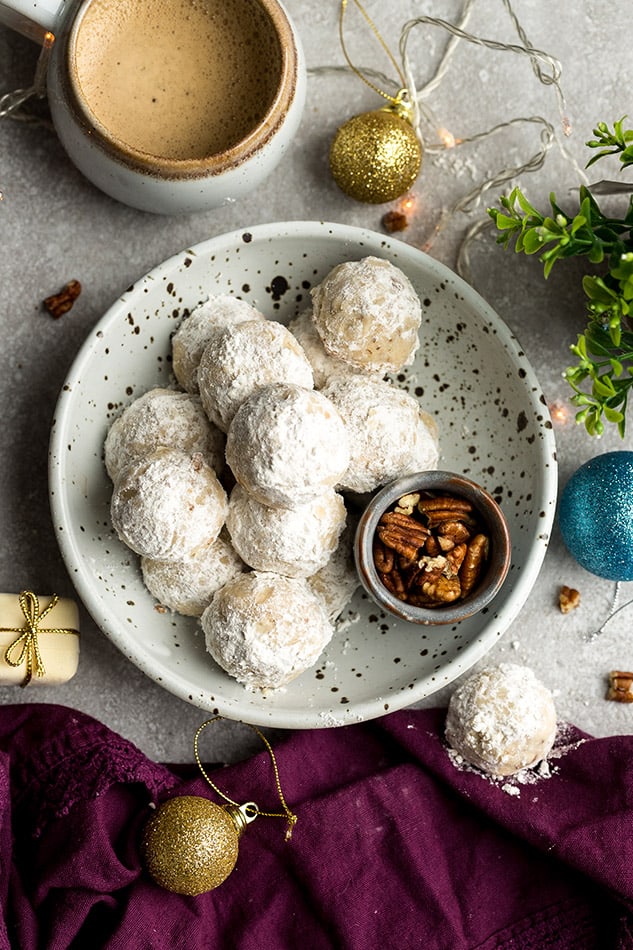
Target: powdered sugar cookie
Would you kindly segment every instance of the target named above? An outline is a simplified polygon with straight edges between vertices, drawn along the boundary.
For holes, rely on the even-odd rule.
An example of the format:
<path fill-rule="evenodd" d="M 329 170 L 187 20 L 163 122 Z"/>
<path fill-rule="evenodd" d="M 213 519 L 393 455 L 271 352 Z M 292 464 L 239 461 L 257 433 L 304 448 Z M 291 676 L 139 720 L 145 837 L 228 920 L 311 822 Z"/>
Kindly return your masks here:
<path fill-rule="evenodd" d="M 416 399 L 388 382 L 357 375 L 333 377 L 322 392 L 338 409 L 348 431 L 350 446 L 350 464 L 339 481 L 340 488 L 360 493 L 372 491 L 395 478 L 417 472 L 436 468 L 438 460 L 437 428 L 432 418 L 421 409 Z"/>
<path fill-rule="evenodd" d="M 226 524 L 233 546 L 246 563 L 256 569 L 297 577 L 308 577 L 324 566 L 336 548 L 346 521 L 346 510 L 342 497 L 333 490 L 293 509 L 270 507 L 261 503 L 237 484 L 231 493 Z"/>
<path fill-rule="evenodd" d="M 336 549 L 326 564 L 307 579 L 308 584 L 313 591 L 322 601 L 329 617 L 332 622 L 336 620 L 349 602 L 360 583 L 353 556 L 353 542 L 357 519 L 348 512 L 347 524 L 339 539 Z"/>
<path fill-rule="evenodd" d="M 319 392 L 286 383 L 267 386 L 257 390 L 240 406 L 232 421 L 227 435 L 226 458 L 237 481 L 262 504 L 291 508 L 302 505 L 332 489 L 347 469 L 349 462 L 349 439 L 345 425 L 333 403 Z"/>
<path fill-rule="evenodd" d="M 198 398 L 189 394 L 163 388 L 155 388 L 145 393 L 132 402 L 112 424 L 105 440 L 105 465 L 111 480 L 115 481 L 131 462 L 146 456 L 160 446 L 180 449 L 189 454 L 200 452 L 215 471 L 220 472 L 224 467 L 224 434 L 209 421 Z"/>
<path fill-rule="evenodd" d="M 412 362 L 419 343 L 418 332 L 421 321 L 421 305 L 413 286 L 402 271 L 386 260 L 370 256 L 358 261 L 345 262 L 337 265 L 312 292 L 314 324 L 328 353 L 360 369 L 385 373 L 398 370 Z"/>
<path fill-rule="evenodd" d="M 192 555 L 196 550 L 217 538 L 226 518 L 228 503 L 225 492 L 212 469 L 200 453 L 188 454 L 179 450 L 160 448 L 146 457 L 128 466 L 115 484 L 111 502 L 111 521 L 121 540 L 136 553 L 149 558 L 180 560 Z"/>
<path fill-rule="evenodd" d="M 228 540 L 220 536 L 214 541 L 197 549 L 189 556 L 180 561 L 158 560 L 142 557 L 141 568 L 145 585 L 153 596 L 163 605 L 183 615 L 200 617 L 210 602 L 215 592 L 236 575 L 246 569 L 245 565 Z"/>
<path fill-rule="evenodd" d="M 333 628 L 320 601 L 312 592 L 303 578 L 292 578 L 273 573 L 253 571 L 238 575 L 217 592 L 201 618 L 207 649 L 215 661 L 230 675 L 251 689 L 277 688 L 286 684 L 315 663 L 332 636 Z"/>
<path fill-rule="evenodd" d="M 451 696 L 446 723 L 446 737 L 450 745 L 469 763 L 492 775 L 500 776 L 509 775 L 536 764 L 547 756 L 552 747 L 556 733 L 556 711 L 551 693 L 527 667 L 509 663 L 502 663 L 472 674 Z"/>
<path fill-rule="evenodd" d="M 236 324 L 246 320 L 265 320 L 263 314 L 245 301 L 229 294 L 211 296 L 203 303 L 193 309 L 189 315 L 182 320 L 172 339 L 172 354 L 174 374 L 179 384 L 187 391 L 194 394 L 198 393 L 197 371 L 202 354 L 210 338 L 217 329 Z"/>
<path fill-rule="evenodd" d="M 293 383 L 311 389 L 313 385 L 312 369 L 300 344 L 285 326 L 275 321 L 247 321 L 217 331 L 211 338 L 202 355 L 198 369 L 198 382 L 202 404 L 209 418 L 222 430 L 226 431 L 235 413 L 243 401 L 257 388 L 275 382 Z"/>
<path fill-rule="evenodd" d="M 314 324 L 311 310 L 306 310 L 289 322 L 288 328 L 296 338 L 303 349 L 311 365 L 314 378 L 314 386 L 318 389 L 323 388 L 331 377 L 340 374 L 368 372 L 352 365 L 348 362 L 331 355 L 326 351 L 320 336 Z M 381 373 L 374 373 L 375 377 L 380 378 Z"/>

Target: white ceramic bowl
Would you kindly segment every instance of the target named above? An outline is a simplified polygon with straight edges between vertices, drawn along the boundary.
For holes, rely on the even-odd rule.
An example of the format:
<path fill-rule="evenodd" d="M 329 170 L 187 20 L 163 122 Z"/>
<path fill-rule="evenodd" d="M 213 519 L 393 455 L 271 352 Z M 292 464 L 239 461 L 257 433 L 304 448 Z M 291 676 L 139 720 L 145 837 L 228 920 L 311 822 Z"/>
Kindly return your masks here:
<path fill-rule="evenodd" d="M 523 606 L 542 565 L 554 516 L 557 487 L 554 435 L 542 392 L 523 351 L 507 327 L 473 289 L 443 265 L 401 241 L 358 228 L 320 222 L 293 222 L 258 226 L 211 239 L 173 256 L 127 290 L 92 330 L 74 362 L 59 399 L 50 444 L 50 500 L 62 554 L 80 597 L 100 628 L 133 663 L 174 694 L 205 710 L 257 724 L 285 728 L 319 728 L 373 718 L 423 699 L 467 670 L 493 646 Z M 506 581 L 491 607 L 457 624 L 420 629 L 383 612 L 359 589 L 343 618 L 345 622 L 316 665 L 284 688 L 264 695 L 246 690 L 217 667 L 206 652 L 197 620 L 155 610 L 155 602 L 143 585 L 137 559 L 117 538 L 108 519 L 111 486 L 103 464 L 103 442 L 109 425 L 123 407 L 153 386 L 170 384 L 170 337 L 184 314 L 212 293 L 231 293 L 242 296 L 272 318 L 286 322 L 309 303 L 309 290 L 337 263 L 371 254 L 389 259 L 409 276 L 424 305 L 420 351 L 413 366 L 397 376 L 396 382 L 418 398 L 440 424 L 440 468 L 468 476 L 488 490 L 501 505 L 511 530 L 512 562 Z"/>

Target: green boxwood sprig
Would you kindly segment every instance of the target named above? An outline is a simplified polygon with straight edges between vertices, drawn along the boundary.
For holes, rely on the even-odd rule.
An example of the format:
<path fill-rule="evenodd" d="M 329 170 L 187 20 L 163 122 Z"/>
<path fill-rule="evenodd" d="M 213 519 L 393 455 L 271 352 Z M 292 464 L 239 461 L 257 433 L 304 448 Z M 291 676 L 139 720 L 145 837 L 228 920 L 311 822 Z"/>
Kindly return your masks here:
<path fill-rule="evenodd" d="M 623 217 L 611 217 L 604 214 L 588 188 L 580 186 L 578 210 L 572 217 L 558 205 L 554 193 L 550 195 L 551 214 L 544 215 L 533 206 L 517 186 L 510 195 L 500 197 L 501 209 L 487 209 L 499 232 L 497 242 L 507 248 L 513 241 L 516 253 L 538 254 L 547 279 L 556 261 L 584 255 L 600 272 L 585 275 L 582 284 L 587 302 L 587 327 L 570 348 L 578 362 L 564 371 L 564 376 L 573 390 L 571 401 L 577 407 L 576 420 L 584 425 L 591 435 L 602 435 L 606 422 L 616 425 L 622 437 L 625 430 L 627 401 L 633 382 L 633 193 Z M 614 123 L 613 132 L 602 121 L 593 131 L 595 138 L 586 143 L 588 147 L 601 150 L 588 161 L 588 166 L 608 155 L 618 154 L 623 169 L 633 164 L 633 130 L 624 130 L 623 119 Z"/>

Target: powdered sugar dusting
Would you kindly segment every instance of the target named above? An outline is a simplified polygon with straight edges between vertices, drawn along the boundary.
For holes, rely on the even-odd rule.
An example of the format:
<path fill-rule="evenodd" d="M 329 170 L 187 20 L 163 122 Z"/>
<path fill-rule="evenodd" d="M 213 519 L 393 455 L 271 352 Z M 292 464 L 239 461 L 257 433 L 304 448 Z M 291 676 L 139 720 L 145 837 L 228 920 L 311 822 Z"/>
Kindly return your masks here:
<path fill-rule="evenodd" d="M 213 295 L 192 310 L 191 314 L 182 321 L 172 339 L 173 370 L 178 383 L 187 391 L 194 394 L 199 392 L 197 376 L 198 368 L 203 351 L 213 335 L 218 329 L 248 320 L 265 320 L 263 314 L 245 301 L 230 294 Z"/>

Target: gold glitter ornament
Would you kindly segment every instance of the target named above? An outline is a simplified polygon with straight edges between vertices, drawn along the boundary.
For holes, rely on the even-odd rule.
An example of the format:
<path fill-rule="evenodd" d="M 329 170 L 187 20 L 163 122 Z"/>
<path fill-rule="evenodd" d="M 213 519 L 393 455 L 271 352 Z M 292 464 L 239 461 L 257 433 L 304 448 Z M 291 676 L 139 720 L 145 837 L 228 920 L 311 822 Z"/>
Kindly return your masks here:
<path fill-rule="evenodd" d="M 246 824 L 255 818 L 257 811 L 248 813 L 249 804 L 239 807 L 218 805 L 208 799 L 198 796 L 179 796 L 162 803 L 145 827 L 141 847 L 143 859 L 148 872 L 160 886 L 172 892 L 192 896 L 207 892 L 219 886 L 231 873 L 237 861 L 239 837 Z"/>
<path fill-rule="evenodd" d="M 422 159 L 422 146 L 410 122 L 396 104 L 354 116 L 338 129 L 331 146 L 329 160 L 331 172 L 340 189 L 354 199 L 366 203 L 384 203 L 398 198 L 409 190 L 418 176 Z"/>
<path fill-rule="evenodd" d="M 253 801 L 240 805 L 217 788 L 206 772 L 200 758 L 198 747 L 200 734 L 206 726 L 223 718 L 218 716 L 203 722 L 194 735 L 194 756 L 201 773 L 209 785 L 228 804 L 219 805 L 202 796 L 177 796 L 161 804 L 144 828 L 140 848 L 142 860 L 149 874 L 158 885 L 172 892 L 195 897 L 216 888 L 231 874 L 237 861 L 239 838 L 246 826 L 258 816 L 285 818 L 288 823 L 286 840 L 290 839 L 297 817 L 290 810 L 283 795 L 276 760 L 269 742 L 257 727 L 249 726 L 265 744 L 272 764 L 278 796 L 283 808 L 283 813 L 261 811 Z"/>

